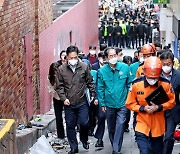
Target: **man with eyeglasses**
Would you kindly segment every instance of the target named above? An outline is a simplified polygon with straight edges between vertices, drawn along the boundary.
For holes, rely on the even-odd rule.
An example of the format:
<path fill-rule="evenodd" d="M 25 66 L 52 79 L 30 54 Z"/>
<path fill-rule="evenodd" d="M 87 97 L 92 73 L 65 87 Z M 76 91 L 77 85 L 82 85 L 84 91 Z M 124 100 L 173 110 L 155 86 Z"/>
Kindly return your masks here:
<path fill-rule="evenodd" d="M 131 83 L 130 78 L 130 73 L 128 65 L 124 63 L 120 62 L 118 62 L 116 50 L 113 48 L 108 48 L 105 52 L 105 56 L 107 57 L 108 63 L 108 64 L 99 69 L 98 74 L 98 82 L 97 86 L 98 92 L 98 99 L 104 113 L 105 111 L 106 113 L 108 130 L 109 134 L 109 138 L 113 149 L 113 154 L 117 154 L 120 153 L 122 145 L 123 139 L 124 130 L 126 117 L 127 109 L 125 106 L 125 103 L 128 91 L 129 88 Z"/>
<path fill-rule="evenodd" d="M 166 132 L 164 138 L 164 145 L 163 154 L 171 154 L 173 150 L 174 142 L 174 132 L 177 125 L 178 124 L 180 123 L 180 101 L 179 97 L 180 91 L 180 71 L 173 69 L 174 61 L 174 56 L 172 52 L 168 51 L 166 51 L 161 54 L 160 58 L 163 66 L 162 67 L 162 76 L 169 80 L 171 83 L 173 87 L 173 89 L 175 93 L 175 99 L 176 105 L 170 110 L 165 111 L 166 125 Z"/>

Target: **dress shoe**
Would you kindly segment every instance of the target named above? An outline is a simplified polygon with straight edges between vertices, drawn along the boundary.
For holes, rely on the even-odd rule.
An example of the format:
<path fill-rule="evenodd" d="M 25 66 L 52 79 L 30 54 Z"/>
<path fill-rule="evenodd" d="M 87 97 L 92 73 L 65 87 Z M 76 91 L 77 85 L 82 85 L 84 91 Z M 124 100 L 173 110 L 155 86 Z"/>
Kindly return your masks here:
<path fill-rule="evenodd" d="M 104 147 L 102 139 L 98 139 L 95 145 L 95 147 Z"/>
<path fill-rule="evenodd" d="M 67 153 L 70 154 L 74 154 L 79 152 L 79 150 L 77 149 L 72 149 Z"/>
<path fill-rule="evenodd" d="M 89 144 L 86 140 L 85 142 L 82 142 L 83 146 L 83 148 L 87 150 L 88 148 L 89 150 Z"/>
<path fill-rule="evenodd" d="M 88 136 L 94 136 L 94 133 L 92 131 L 88 131 Z"/>

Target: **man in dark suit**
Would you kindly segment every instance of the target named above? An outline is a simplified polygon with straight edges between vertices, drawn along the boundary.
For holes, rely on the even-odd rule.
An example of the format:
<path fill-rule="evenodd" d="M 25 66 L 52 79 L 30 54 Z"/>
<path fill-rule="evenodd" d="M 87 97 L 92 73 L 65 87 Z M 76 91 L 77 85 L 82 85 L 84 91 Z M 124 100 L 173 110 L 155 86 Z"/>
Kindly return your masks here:
<path fill-rule="evenodd" d="M 171 82 L 173 89 L 175 93 L 175 99 L 176 103 L 175 107 L 170 110 L 168 110 L 165 112 L 166 124 L 166 132 L 164 138 L 164 145 L 163 154 L 171 154 L 173 150 L 174 142 L 174 137 L 173 135 L 176 127 L 180 122 L 180 101 L 179 97 L 180 91 L 180 79 L 179 81 L 180 75 L 180 71 L 173 69 L 174 57 L 173 53 L 169 51 L 165 51 L 167 52 L 163 52 L 160 58 L 162 62 L 163 68 L 162 66 L 163 73 L 162 71 L 162 76 L 169 80 Z"/>

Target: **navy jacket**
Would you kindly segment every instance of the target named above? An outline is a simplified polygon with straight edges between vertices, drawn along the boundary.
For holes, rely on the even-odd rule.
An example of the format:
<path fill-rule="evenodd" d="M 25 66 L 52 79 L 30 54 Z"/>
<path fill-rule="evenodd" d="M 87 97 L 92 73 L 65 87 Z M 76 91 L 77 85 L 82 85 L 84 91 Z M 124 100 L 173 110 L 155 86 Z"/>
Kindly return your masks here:
<path fill-rule="evenodd" d="M 92 65 L 92 70 L 98 70 L 100 67 L 99 62 L 97 62 Z"/>
<path fill-rule="evenodd" d="M 176 124 L 180 123 L 180 97 L 179 99 L 180 95 L 180 71 L 173 69 L 172 74 L 171 83 L 175 93 L 175 97 L 176 103 L 175 107 L 173 107 L 172 112 L 173 119 Z"/>

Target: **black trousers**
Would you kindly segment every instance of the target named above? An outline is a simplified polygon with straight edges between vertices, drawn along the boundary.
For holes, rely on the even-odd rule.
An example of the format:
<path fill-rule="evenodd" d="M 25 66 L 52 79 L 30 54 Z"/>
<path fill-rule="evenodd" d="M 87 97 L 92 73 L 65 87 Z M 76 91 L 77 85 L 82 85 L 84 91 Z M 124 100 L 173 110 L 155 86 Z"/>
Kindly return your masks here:
<path fill-rule="evenodd" d="M 54 98 L 53 99 L 54 110 L 55 114 L 56 120 L 57 134 L 58 138 L 63 139 L 65 136 L 63 122 L 62 112 L 63 110 L 63 102 L 60 100 L 58 100 Z"/>

